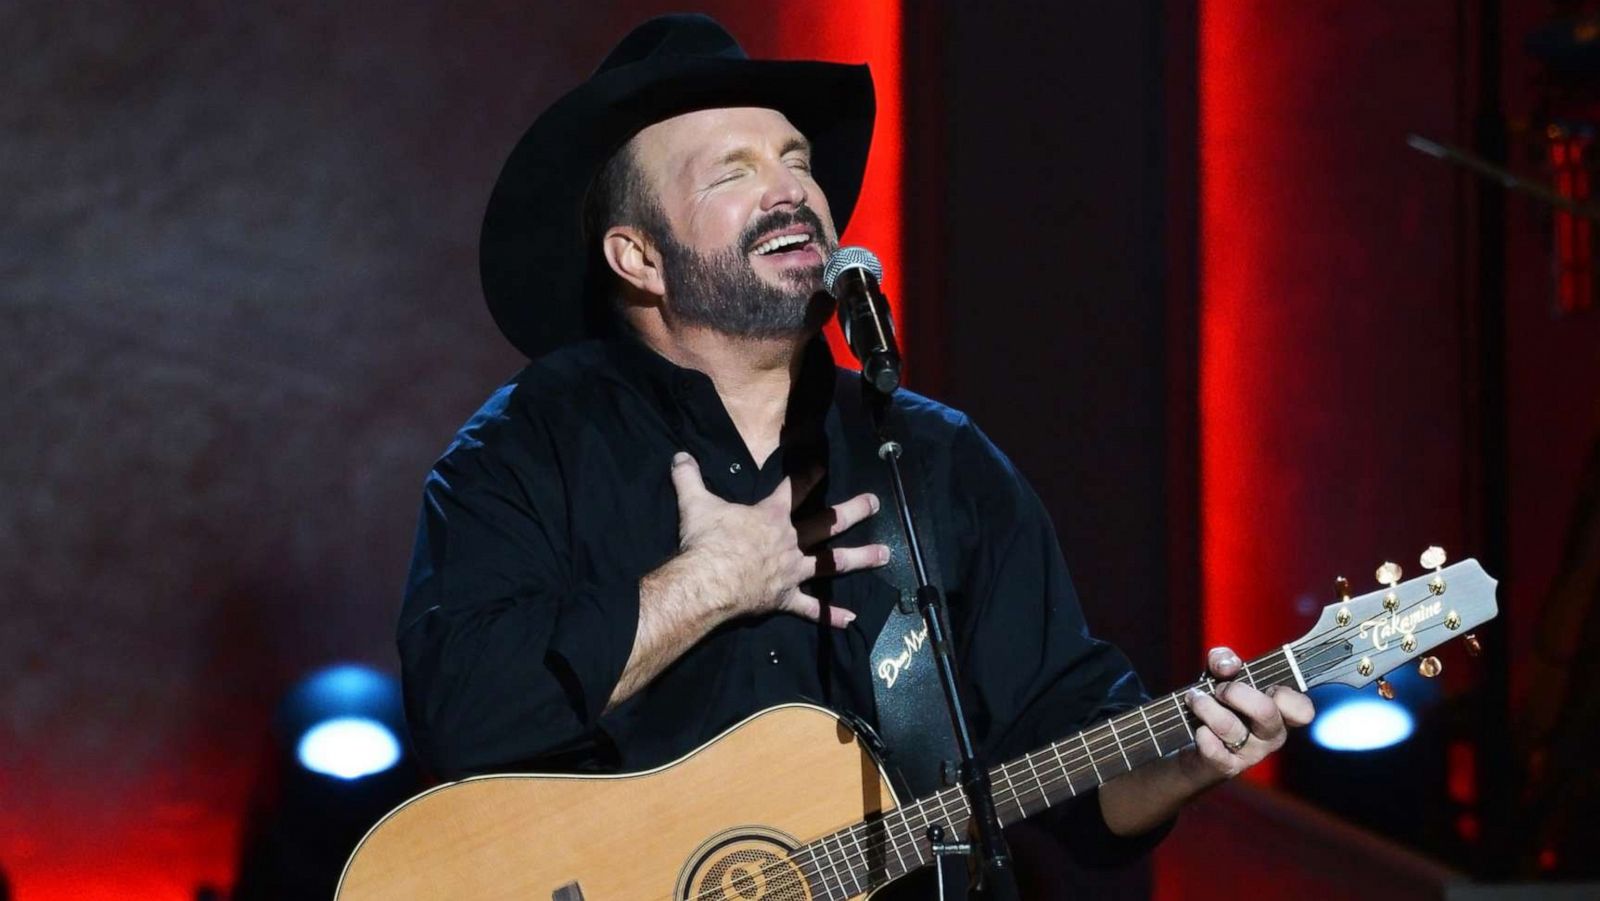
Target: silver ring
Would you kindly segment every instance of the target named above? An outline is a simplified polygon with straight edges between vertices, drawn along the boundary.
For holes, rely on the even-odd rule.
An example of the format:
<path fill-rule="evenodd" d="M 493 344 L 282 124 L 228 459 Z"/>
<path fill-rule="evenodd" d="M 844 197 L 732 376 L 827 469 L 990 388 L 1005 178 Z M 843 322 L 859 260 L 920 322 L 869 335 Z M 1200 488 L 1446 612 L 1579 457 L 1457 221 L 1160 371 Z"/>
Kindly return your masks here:
<path fill-rule="evenodd" d="M 1236 743 L 1229 743 L 1225 742 L 1225 746 L 1229 752 L 1236 753 L 1246 745 L 1252 734 L 1247 730 L 1247 734 Z"/>

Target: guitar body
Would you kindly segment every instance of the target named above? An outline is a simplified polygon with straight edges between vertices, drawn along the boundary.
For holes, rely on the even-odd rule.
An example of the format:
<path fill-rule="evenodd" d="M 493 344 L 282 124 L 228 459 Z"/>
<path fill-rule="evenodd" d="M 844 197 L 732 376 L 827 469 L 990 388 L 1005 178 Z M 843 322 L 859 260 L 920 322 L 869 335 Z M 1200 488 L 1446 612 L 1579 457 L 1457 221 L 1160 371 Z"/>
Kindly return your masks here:
<path fill-rule="evenodd" d="M 490 775 L 444 785 L 409 800 L 382 819 L 359 844 L 341 879 L 336 901 L 407 901 L 411 899 L 601 901 L 812 901 L 804 882 L 781 863 L 789 850 L 899 804 L 881 764 L 842 719 L 820 707 L 791 703 L 759 712 L 679 760 L 647 772 L 614 776 Z"/>

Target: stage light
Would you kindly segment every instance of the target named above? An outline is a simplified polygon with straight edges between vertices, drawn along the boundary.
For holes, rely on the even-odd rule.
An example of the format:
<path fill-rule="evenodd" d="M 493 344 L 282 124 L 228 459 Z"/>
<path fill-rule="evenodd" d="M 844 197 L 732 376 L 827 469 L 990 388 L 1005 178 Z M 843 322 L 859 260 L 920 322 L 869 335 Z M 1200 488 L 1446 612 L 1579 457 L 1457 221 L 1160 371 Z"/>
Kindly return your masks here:
<path fill-rule="evenodd" d="M 302 766 L 312 771 L 348 780 L 357 779 L 387 770 L 398 762 L 401 754 L 400 742 L 389 728 L 371 719 L 360 717 L 338 717 L 315 725 L 302 736 L 297 747 L 297 758 Z"/>
<path fill-rule="evenodd" d="M 1396 702 L 1367 698 L 1358 698 L 1343 701 L 1319 713 L 1311 728 L 1312 741 L 1325 749 L 1339 751 L 1372 751 L 1396 745 L 1410 737 L 1414 729 L 1414 717 L 1405 707 Z"/>
<path fill-rule="evenodd" d="M 397 680 L 368 667 L 354 664 L 341 664 L 322 669 L 303 680 L 285 700 L 280 715 L 284 735 L 292 741 L 296 761 L 308 771 L 351 781 L 382 772 L 396 765 L 405 752 L 398 734 L 403 724 Z"/>
<path fill-rule="evenodd" d="M 345 860 L 372 824 L 421 787 L 420 772 L 403 738 L 405 729 L 401 686 L 394 676 L 361 664 L 335 664 L 307 675 L 286 694 L 277 711 L 270 767 L 264 771 L 247 820 L 233 901 L 275 901 L 331 898 Z"/>

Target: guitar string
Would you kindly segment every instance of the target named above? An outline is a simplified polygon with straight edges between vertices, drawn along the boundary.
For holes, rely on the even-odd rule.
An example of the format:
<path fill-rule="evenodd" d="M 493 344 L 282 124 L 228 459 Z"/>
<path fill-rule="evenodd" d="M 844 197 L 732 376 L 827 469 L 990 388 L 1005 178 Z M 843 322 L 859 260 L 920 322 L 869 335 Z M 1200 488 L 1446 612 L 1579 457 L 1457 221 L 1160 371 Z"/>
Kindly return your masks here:
<path fill-rule="evenodd" d="M 1044 749 L 998 767 L 1002 782 L 1003 794 L 1009 794 L 998 802 L 1014 804 L 1023 816 L 1033 815 L 1027 808 L 1035 795 L 1049 804 L 1048 787 L 1065 780 L 1069 791 L 1076 792 L 1071 776 L 1085 773 L 1083 762 L 1074 757 L 1075 769 L 1061 761 L 1061 747 L 1072 738 L 1086 739 L 1089 732 L 1103 733 L 1109 731 L 1111 740 L 1092 747 L 1087 740 L 1083 740 L 1089 763 L 1098 772 L 1095 758 L 1114 745 L 1126 761 L 1123 744 L 1115 731 L 1117 720 L 1133 720 L 1136 712 L 1151 734 L 1150 743 L 1159 754 L 1171 753 L 1163 748 L 1156 733 L 1156 724 L 1160 723 L 1160 733 L 1178 735 L 1172 724 L 1176 721 L 1183 725 L 1189 739 L 1174 747 L 1173 752 L 1193 743 L 1193 729 L 1187 724 L 1193 715 L 1180 707 L 1180 716 L 1175 718 L 1166 712 L 1166 701 L 1174 701 L 1178 692 L 1111 718 L 1100 726 L 1052 744 Z M 859 885 L 861 880 L 855 875 L 856 860 L 875 854 L 887 862 L 887 851 L 893 851 L 904 873 L 913 869 L 905 867 L 903 850 L 909 847 L 914 853 L 920 866 L 928 865 L 922 861 L 921 846 L 915 835 L 909 835 L 909 842 L 890 834 L 888 824 L 880 820 L 872 824 L 863 824 L 826 836 L 821 842 L 825 851 L 828 838 L 839 845 L 842 856 L 827 851 L 828 866 L 815 867 L 819 878 L 832 875 L 842 883 L 841 871 Z M 1274 684 L 1290 684 L 1287 677 L 1293 675 L 1294 668 L 1288 664 L 1290 649 L 1284 648 L 1274 654 L 1266 655 L 1256 661 L 1261 667 L 1252 673 L 1246 664 L 1241 675 L 1258 685 L 1257 677 L 1265 678 Z M 1048 752 L 1057 755 L 1058 763 L 1054 770 L 1060 772 L 1060 777 L 1052 776 L 1045 780 L 1035 779 L 1036 785 L 1029 787 L 1023 779 L 1020 788 L 1006 767 L 1026 763 L 1031 767 L 1032 760 Z M 1321 646 L 1306 653 L 1304 661 L 1313 661 L 1334 645 L 1324 640 Z M 1341 631 L 1347 634 L 1365 630 L 1365 623 L 1329 629 L 1323 635 Z M 1312 669 L 1317 675 L 1338 664 L 1338 659 Z M 1153 722 L 1145 711 L 1159 704 L 1161 711 Z M 1209 679 L 1194 686 L 1213 691 L 1215 683 Z M 935 795 L 926 800 L 939 798 L 941 813 L 947 813 L 944 795 Z M 1319 636 L 1308 636 L 1296 643 L 1301 647 L 1306 647 Z M 876 833 L 863 842 L 859 831 L 869 828 Z M 845 847 L 847 835 L 851 844 L 857 851 L 851 854 Z M 1143 748 L 1145 741 L 1142 737 L 1136 740 L 1135 748 Z M 926 826 L 926 813 L 918 803 L 915 807 L 923 814 Z M 911 818 L 902 816 L 905 825 L 909 827 Z M 1096 741 L 1108 736 L 1097 733 Z M 821 863 L 813 852 L 813 863 Z M 1429 631 L 1437 626 L 1412 631 Z M 1434 596 L 1429 594 L 1419 604 Z M 1115 762 L 1112 756 L 1107 762 Z M 965 807 L 963 796 L 961 807 Z"/>
<path fill-rule="evenodd" d="M 878 855 L 887 865 L 889 851 L 893 852 L 902 865 L 902 872 L 890 878 L 895 878 L 916 868 L 905 867 L 901 850 L 908 847 L 915 853 L 919 867 L 928 865 L 922 861 L 920 841 L 910 829 L 912 817 L 906 814 L 907 807 L 913 809 L 923 818 L 923 826 L 932 825 L 927 813 L 927 802 L 936 800 L 943 819 L 950 819 L 949 803 L 956 802 L 960 816 L 968 815 L 964 797 L 960 792 L 946 790 L 933 795 L 886 815 L 898 814 L 907 831 L 907 842 L 892 834 L 893 824 L 880 820 L 870 824 L 862 824 L 831 834 L 798 850 L 806 850 L 811 857 L 812 869 L 823 890 L 831 895 L 834 889 L 828 878 L 850 897 L 868 889 L 857 874 L 858 862 L 864 863 L 869 856 Z M 1027 808 L 1031 796 L 1037 794 L 1047 798 L 1045 786 L 1062 780 L 1054 778 L 1042 781 L 1034 786 L 1017 786 L 1006 767 L 1022 763 L 1020 758 L 997 767 L 1003 784 L 997 803 L 1014 805 L 1022 816 L 1032 815 Z M 1262 668 L 1256 675 L 1274 680 L 1276 684 L 1284 684 L 1293 671 L 1285 662 Z M 1162 734 L 1171 733 L 1177 738 L 1177 730 L 1172 727 L 1175 718 L 1167 715 L 1159 719 Z M 1076 769 L 1061 768 L 1071 789 L 1070 774 L 1088 772 L 1080 760 Z M 1117 742 L 1113 731 L 1113 742 L 1100 742 L 1094 750 L 1102 754 Z M 783 867 L 783 862 L 761 867 L 763 876 Z M 865 827 L 876 832 L 863 843 L 860 833 Z M 1111 719 L 1132 719 L 1132 713 L 1139 712 L 1140 707 Z M 838 845 L 841 853 L 837 854 L 827 849 L 828 842 Z M 820 846 L 825 856 L 819 860 L 813 846 Z M 1045 750 L 1056 751 L 1062 742 L 1056 742 Z M 854 890 L 843 882 L 847 877 L 855 884 Z M 1161 752 L 1160 742 L 1152 740 L 1151 744 Z M 806 868 L 798 859 L 795 864 L 804 872 Z M 1141 737 L 1135 747 L 1142 747 L 1145 743 Z M 855 847 L 853 853 L 846 848 L 847 843 Z M 1107 755 L 1107 762 L 1114 761 L 1115 756 Z M 703 891 L 698 897 L 707 897 Z M 1093 731 L 1103 731 L 1099 726 Z M 1263 664 L 1271 658 L 1263 658 Z M 829 865 L 821 866 L 824 860 Z"/>
<path fill-rule="evenodd" d="M 1063 780 L 1053 777 L 1042 782 L 1039 786 L 1029 787 L 1025 786 L 1022 791 L 1015 791 L 1012 799 L 1018 803 L 1020 809 L 1024 809 L 1021 799 L 1036 794 L 1047 797 L 1047 792 L 1043 791 L 1044 786 L 1057 784 Z M 1436 624 L 1415 630 L 1412 634 L 1431 631 L 1438 628 L 1449 628 L 1441 624 Z M 1337 667 L 1338 661 L 1319 665 L 1318 674 Z M 1289 670 L 1285 669 L 1277 673 L 1278 678 L 1292 674 Z M 1085 769 L 1081 766 L 1072 772 L 1083 773 Z M 1071 788 L 1071 781 L 1068 777 L 1068 787 Z M 1277 684 L 1289 684 L 1284 681 Z M 1145 743 L 1141 739 L 1140 746 Z M 1063 767 L 1063 777 L 1066 772 Z M 1318 650 L 1318 654 L 1323 653 Z"/>
<path fill-rule="evenodd" d="M 909 830 L 912 818 L 904 813 L 911 807 L 922 817 L 924 827 L 933 824 L 927 815 L 927 801 L 937 801 L 941 815 L 948 819 L 950 802 L 957 802 L 959 816 L 967 816 L 964 794 L 947 789 L 886 815 L 897 813 L 908 830 L 904 839 L 892 834 L 893 825 L 881 820 L 868 824 L 860 824 L 828 835 L 803 847 L 812 858 L 813 869 L 824 890 L 831 894 L 833 888 L 828 878 L 850 897 L 866 890 L 856 872 L 858 863 L 864 863 L 869 856 L 877 855 L 887 863 L 887 852 L 892 851 L 903 864 L 904 856 L 900 852 L 909 847 L 923 867 L 920 839 Z M 1131 720 L 1147 706 L 1162 705 L 1164 714 L 1148 724 L 1153 730 L 1158 722 L 1161 734 L 1180 735 L 1172 724 L 1193 718 L 1185 707 L 1182 718 L 1164 712 L 1164 701 L 1177 697 L 1176 692 L 1166 697 L 1118 715 L 1084 733 L 1095 732 L 1096 745 L 1084 744 L 1088 752 L 1096 757 L 1104 756 L 1108 764 L 1124 753 L 1114 730 L 1105 728 L 1118 719 Z M 1027 806 L 1033 794 L 1048 798 L 1045 787 L 1065 780 L 1072 789 L 1071 775 L 1089 772 L 1083 760 L 1073 759 L 1077 767 L 1059 766 L 1062 777 L 1043 780 L 1032 786 L 1016 784 L 1006 767 L 1021 764 L 1025 757 L 997 767 L 1000 774 L 1002 792 L 996 803 L 1015 805 L 1021 815 L 1030 815 Z M 1271 680 L 1275 684 L 1288 684 L 1287 678 L 1294 673 L 1284 657 L 1282 663 L 1274 663 L 1270 654 L 1258 661 L 1263 666 L 1248 675 Z M 1036 752 L 1033 757 L 1046 751 L 1057 753 L 1061 745 L 1077 736 L 1071 736 Z M 784 866 L 782 862 L 765 866 L 759 871 L 764 875 Z M 1215 682 L 1207 680 L 1195 686 L 1214 691 Z M 863 842 L 860 833 L 864 829 L 871 829 L 876 833 Z M 827 847 L 830 842 L 840 847 L 840 853 L 831 852 Z M 812 846 L 820 846 L 825 856 L 818 858 Z M 857 886 L 855 890 L 843 884 L 846 877 Z M 1165 754 L 1158 740 L 1148 742 Z M 1144 747 L 1146 740 L 1139 738 L 1135 747 Z M 1117 755 L 1105 753 L 1114 746 L 1118 748 Z M 1173 751 L 1187 746 L 1193 740 L 1187 740 Z M 846 844 L 854 846 L 854 853 L 847 849 Z M 1098 741 L 1107 737 L 1107 731 L 1112 741 Z M 915 868 L 903 868 L 901 875 Z M 707 897 L 703 891 L 698 897 Z"/>
<path fill-rule="evenodd" d="M 1088 772 L 1085 762 L 1094 767 L 1098 758 L 1109 748 L 1116 747 L 1119 755 L 1125 757 L 1124 744 L 1117 737 L 1114 724 L 1119 719 L 1131 720 L 1138 713 L 1153 733 L 1158 722 L 1161 734 L 1178 733 L 1173 724 L 1186 725 L 1194 716 L 1185 708 L 1177 718 L 1165 711 L 1166 702 L 1177 697 L 1181 692 L 1175 692 L 1112 717 L 1098 725 L 1048 745 L 1036 752 L 998 766 L 1003 788 L 1009 796 L 996 802 L 1014 804 L 1024 816 L 1032 815 L 1026 808 L 1033 794 L 1048 802 L 1047 787 L 1065 781 L 1070 792 L 1075 791 L 1071 776 Z M 939 800 L 940 814 L 948 816 L 949 800 L 959 800 L 958 811 L 963 816 L 969 816 L 962 792 L 945 790 L 893 811 L 886 812 L 885 817 L 871 823 L 863 823 L 831 833 L 796 850 L 805 851 L 811 856 L 814 870 L 819 880 L 831 874 L 841 890 L 848 890 L 842 879 L 846 875 L 859 886 L 856 895 L 866 890 L 855 873 L 857 858 L 864 863 L 869 855 L 878 854 L 887 863 L 886 851 L 893 851 L 903 866 L 903 849 L 911 849 L 919 862 L 918 868 L 904 868 L 902 875 L 923 866 L 920 839 L 910 831 L 910 818 L 902 813 L 907 807 L 914 808 L 924 817 L 924 827 L 932 825 L 923 808 L 928 800 Z M 1045 780 L 1035 780 L 1036 785 L 1018 787 L 1006 768 L 1048 751 L 1060 757 L 1059 748 L 1069 741 L 1082 738 L 1085 746 L 1084 760 L 1074 757 L 1066 764 L 1057 764 L 1053 769 L 1060 774 Z M 1294 675 L 1294 669 L 1288 662 L 1289 647 L 1257 659 L 1262 669 L 1248 673 L 1248 662 L 1240 673 L 1255 682 L 1264 677 L 1274 685 L 1291 684 L 1286 677 Z M 1334 633 L 1342 632 L 1346 635 L 1366 630 L 1368 622 L 1327 629 L 1319 636 L 1310 634 L 1294 644 L 1304 647 L 1322 638 L 1320 647 L 1306 655 L 1306 660 L 1313 660 L 1343 640 L 1326 638 Z M 894 836 L 886 821 L 887 817 L 899 813 L 907 829 L 907 840 Z M 790 861 L 796 860 L 792 853 L 776 863 L 761 866 L 757 872 L 764 876 L 776 870 L 786 869 Z M 1091 733 L 1101 733 L 1110 731 L 1111 741 L 1091 746 L 1087 740 Z M 1208 689 L 1214 694 L 1216 681 L 1207 679 L 1188 687 Z M 1148 707 L 1162 706 L 1161 717 L 1152 721 L 1144 712 Z M 1441 623 L 1411 631 L 1411 635 L 1446 627 Z M 1336 667 L 1340 661 L 1336 660 L 1315 669 L 1317 674 Z M 841 848 L 839 855 L 827 850 L 826 843 L 831 840 Z M 1153 734 L 1150 742 L 1161 755 L 1167 754 Z M 858 832 L 869 829 L 875 832 L 864 844 Z M 1436 596 L 1431 593 L 1405 609 L 1410 610 Z M 811 847 L 820 844 L 825 855 L 820 859 Z M 1180 750 L 1193 743 L 1191 738 L 1172 750 Z M 1145 739 L 1135 739 L 1135 748 L 1144 747 Z M 847 837 L 856 850 L 852 852 L 845 847 Z M 697 900 L 709 897 L 705 890 L 696 895 Z M 796 861 L 795 866 L 804 872 L 804 866 Z M 1096 741 L 1107 736 L 1095 734 Z M 829 864 L 825 867 L 819 865 L 824 859 Z M 1282 662 L 1276 662 L 1273 657 L 1282 657 Z M 1116 759 L 1107 755 L 1108 763 Z M 1127 773 L 1137 766 L 1123 769 Z M 833 891 L 824 884 L 824 890 Z"/>
<path fill-rule="evenodd" d="M 1014 805 L 1022 815 L 1031 815 L 1028 806 L 1035 794 L 1048 799 L 1045 787 L 1058 783 L 1064 778 L 1068 783 L 1069 790 L 1074 788 L 1070 776 L 1077 774 L 1087 774 L 1089 768 L 1080 760 L 1073 760 L 1078 766 L 1062 765 L 1055 768 L 1061 772 L 1063 778 L 1040 779 L 1037 785 L 1029 786 L 1024 780 L 1020 785 L 1008 771 L 1008 767 L 1022 765 L 1027 758 L 1020 758 L 997 767 L 1001 778 L 1001 791 L 997 803 Z M 843 835 L 851 834 L 850 844 L 857 846 L 857 853 L 850 855 L 843 861 L 834 860 L 828 869 L 836 873 L 841 867 L 853 864 L 856 858 L 864 858 L 875 851 L 888 860 L 883 848 L 874 846 L 883 845 L 886 837 L 881 829 L 866 846 L 855 833 L 860 830 L 858 826 L 842 832 L 835 842 L 843 848 Z M 1294 672 L 1284 657 L 1282 663 L 1274 662 L 1270 656 L 1259 661 L 1264 665 L 1249 675 L 1271 680 L 1275 684 L 1288 684 L 1287 678 Z M 1166 714 L 1148 722 L 1153 733 L 1158 723 L 1161 735 L 1170 735 L 1175 738 L 1192 731 L 1186 727 L 1182 734 L 1172 724 L 1180 719 Z M 947 814 L 948 801 L 958 800 L 965 815 L 964 796 L 954 792 L 936 794 L 924 800 L 938 799 L 941 812 Z M 1096 756 L 1105 756 L 1108 763 L 1114 762 L 1115 757 L 1122 754 L 1120 748 L 1117 755 L 1104 754 L 1114 744 L 1119 744 L 1114 738 L 1112 742 L 1100 742 L 1095 746 L 1085 745 Z M 1141 712 L 1150 706 L 1161 705 L 1164 713 L 1163 699 L 1119 715 L 1111 719 L 1133 720 L 1135 713 L 1140 713 L 1140 719 L 1149 719 Z M 1027 757 L 1037 757 L 1047 752 L 1056 754 L 1068 739 L 1055 743 Z M 910 843 L 921 866 L 920 841 L 911 834 Z M 899 852 L 906 845 L 898 839 L 886 849 L 894 851 L 902 861 L 904 857 Z M 1168 753 L 1154 736 L 1150 744 L 1163 754 Z M 1173 747 L 1174 751 L 1193 743 L 1191 739 Z M 1185 708 L 1182 720 L 1186 721 L 1193 717 Z M 1140 737 L 1134 747 L 1142 747 L 1147 743 Z M 926 826 L 926 813 L 920 804 L 916 808 L 923 814 Z M 852 881 L 859 883 L 853 872 L 855 868 L 851 866 Z M 1213 684 L 1208 681 L 1204 686 L 1211 689 Z M 1095 732 L 1105 732 L 1102 728 L 1096 726 Z M 908 826 L 911 817 L 903 817 Z M 1175 697 L 1176 692 L 1165 700 Z M 1107 737 L 1101 734 L 1096 739 Z"/>
<path fill-rule="evenodd" d="M 858 862 L 865 862 L 870 855 L 877 854 L 887 861 L 886 851 L 893 851 L 903 861 L 900 851 L 908 847 L 914 852 L 921 866 L 926 866 L 922 859 L 920 838 L 909 831 L 911 817 L 904 814 L 905 808 L 901 808 L 901 819 L 908 829 L 905 839 L 893 835 L 883 820 L 868 824 L 859 824 L 822 837 L 799 850 L 806 850 L 812 859 L 813 869 L 824 890 L 830 893 L 834 890 L 828 878 L 850 897 L 865 890 L 856 872 Z M 1034 786 L 1017 788 L 1006 768 L 1020 760 L 998 766 L 1002 782 L 1003 796 L 996 802 L 1013 804 L 1026 815 L 1028 799 L 1033 794 L 1045 795 L 1044 786 L 1063 781 L 1053 777 Z M 947 790 L 933 794 L 911 805 L 922 818 L 924 827 L 932 824 L 925 809 L 928 801 L 938 801 L 940 814 L 948 819 L 950 802 L 957 801 L 959 815 L 968 816 L 964 796 L 959 792 Z M 1085 744 L 1086 749 L 1095 757 L 1104 755 L 1108 764 L 1123 753 L 1119 748 L 1117 756 L 1105 753 L 1115 745 L 1120 745 L 1112 731 L 1111 742 L 1097 741 L 1108 736 L 1101 734 L 1095 735 L 1096 745 Z M 1270 670 L 1265 667 L 1251 675 L 1280 680 L 1293 674 L 1285 658 L 1285 662 L 1273 665 Z M 1193 716 L 1185 710 L 1184 716 L 1180 718 L 1165 714 L 1155 721 L 1160 723 L 1160 732 L 1178 734 L 1172 723 L 1187 720 Z M 1086 774 L 1089 770 L 1082 760 L 1073 759 L 1076 768 L 1059 767 L 1070 788 L 1072 774 Z M 1115 719 L 1132 719 L 1132 714 L 1141 709 L 1135 708 L 1080 734 L 1087 736 L 1088 732 L 1104 733 L 1106 726 Z M 784 861 L 764 866 L 758 871 L 763 875 L 784 867 Z M 858 833 L 864 828 L 874 829 L 877 833 L 864 843 Z M 1046 747 L 1053 752 L 1067 741 L 1079 736 L 1073 736 Z M 858 888 L 854 891 L 843 883 L 847 876 Z M 831 852 L 827 847 L 830 842 L 839 846 L 840 853 Z M 1207 680 L 1199 685 L 1214 690 L 1214 683 Z M 1178 695 L 1174 693 L 1166 698 L 1151 702 L 1153 706 Z M 813 846 L 820 846 L 824 856 L 818 858 Z M 856 849 L 852 852 L 845 848 L 847 842 Z M 1142 747 L 1145 742 L 1140 738 L 1137 747 Z M 705 898 L 707 893 L 703 892 L 696 897 Z M 1152 742 L 1159 751 L 1160 742 Z M 1261 662 L 1266 663 L 1271 657 L 1264 657 Z"/>

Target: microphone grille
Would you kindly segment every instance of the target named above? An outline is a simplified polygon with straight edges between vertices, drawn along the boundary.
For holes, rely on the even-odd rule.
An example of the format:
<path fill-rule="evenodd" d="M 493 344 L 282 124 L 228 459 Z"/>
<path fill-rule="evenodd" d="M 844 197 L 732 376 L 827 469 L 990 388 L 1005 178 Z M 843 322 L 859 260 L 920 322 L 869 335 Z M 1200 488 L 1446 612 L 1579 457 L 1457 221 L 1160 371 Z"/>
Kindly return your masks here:
<path fill-rule="evenodd" d="M 860 247 L 840 247 L 828 259 L 824 267 L 823 280 L 829 294 L 833 293 L 838 278 L 846 271 L 853 268 L 861 268 L 872 274 L 875 279 L 881 280 L 883 275 L 882 264 L 872 252 Z"/>

